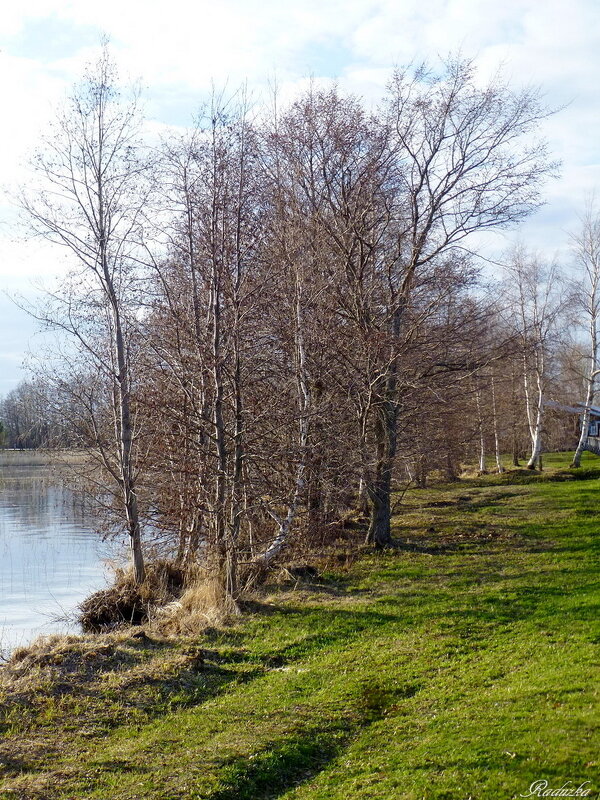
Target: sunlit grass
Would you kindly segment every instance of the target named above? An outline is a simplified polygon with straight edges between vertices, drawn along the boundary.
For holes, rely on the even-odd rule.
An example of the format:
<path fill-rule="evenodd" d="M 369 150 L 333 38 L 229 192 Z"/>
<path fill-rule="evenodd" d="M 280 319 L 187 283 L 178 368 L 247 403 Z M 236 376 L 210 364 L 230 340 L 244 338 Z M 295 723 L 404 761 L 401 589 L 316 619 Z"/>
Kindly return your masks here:
<path fill-rule="evenodd" d="M 248 798 L 342 799 L 351 798 L 484 798 L 491 800 L 520 796 L 538 778 L 558 789 L 568 779 L 577 785 L 586 780 L 599 792 L 598 688 L 599 594 L 600 459 L 587 455 L 579 473 L 586 480 L 565 479 L 569 455 L 545 455 L 545 472 L 530 482 L 513 483 L 509 476 L 489 476 L 407 493 L 394 523 L 399 550 L 358 560 L 346 573 L 327 573 L 311 584 L 269 589 L 233 627 L 213 628 L 197 641 L 206 650 L 201 670 L 190 651 L 192 642 L 143 645 L 124 639 L 106 654 L 104 668 L 91 676 L 74 671 L 71 684 L 58 689 L 50 666 L 36 666 L 29 677 L 31 694 L 24 699 L 7 690 L 1 755 L 6 765 L 5 796 L 57 798 Z"/>

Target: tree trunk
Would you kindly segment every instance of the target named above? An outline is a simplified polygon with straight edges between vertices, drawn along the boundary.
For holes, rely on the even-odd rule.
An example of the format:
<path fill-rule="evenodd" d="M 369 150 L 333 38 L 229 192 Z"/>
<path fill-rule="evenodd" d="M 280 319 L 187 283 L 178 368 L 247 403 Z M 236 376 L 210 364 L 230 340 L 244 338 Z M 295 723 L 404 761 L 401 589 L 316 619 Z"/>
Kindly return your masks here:
<path fill-rule="evenodd" d="M 278 532 L 263 554 L 254 558 L 253 563 L 267 567 L 287 545 L 298 510 L 299 503 L 305 488 L 305 477 L 310 427 L 309 420 L 312 402 L 307 373 L 305 345 L 305 325 L 303 307 L 303 285 L 298 266 L 296 264 L 294 280 L 294 349 L 298 406 L 298 446 L 299 456 L 297 464 L 293 494 L 288 506 L 286 517 L 281 519 L 271 511 L 268 512 L 278 524 Z"/>
<path fill-rule="evenodd" d="M 483 419 L 481 405 L 481 394 L 479 388 L 475 394 L 478 419 L 479 443 L 479 473 L 483 475 L 487 472 L 486 468 L 485 441 Z"/>
<path fill-rule="evenodd" d="M 574 468 L 580 468 L 582 451 L 584 451 L 588 435 L 590 416 L 590 412 L 589 407 L 592 402 L 593 393 L 591 390 L 591 383 L 588 387 L 586 399 L 586 406 L 581 421 L 581 428 L 579 440 L 570 466 Z"/>
<path fill-rule="evenodd" d="M 518 430 L 517 399 L 516 382 L 515 367 L 514 362 L 512 362 L 511 371 L 511 400 L 512 418 L 511 422 L 512 438 L 512 462 L 514 467 L 520 467 L 520 454 Z"/>
<path fill-rule="evenodd" d="M 217 464 L 216 469 L 214 503 L 213 511 L 214 519 L 214 543 L 218 564 L 219 572 L 224 574 L 225 588 L 227 592 L 232 581 L 231 569 L 235 564 L 228 556 L 228 549 L 225 534 L 226 525 L 225 510 L 227 466 L 227 457 L 225 425 L 223 415 L 223 388 L 220 315 L 221 311 L 220 295 L 221 291 L 217 262 L 216 257 L 213 262 L 213 268 L 211 292 L 212 338 L 213 380 L 214 394 L 212 414 L 212 419 L 216 460 Z"/>
<path fill-rule="evenodd" d="M 494 440 L 495 450 L 496 467 L 498 473 L 504 473 L 504 468 L 501 461 L 501 457 L 499 441 L 498 422 L 495 387 L 494 379 L 492 376 L 491 381 L 492 407 Z"/>
<path fill-rule="evenodd" d="M 451 447 L 449 447 L 446 453 L 445 464 L 445 471 L 444 469 L 446 480 L 449 482 L 454 482 L 458 480 L 458 466 L 453 452 L 452 451 Z"/>
<path fill-rule="evenodd" d="M 135 583 L 139 585 L 145 580 L 145 571 L 141 540 L 141 532 L 132 453 L 132 444 L 133 434 L 131 416 L 131 403 L 128 368 L 119 302 L 116 295 L 105 249 L 101 246 L 101 257 L 106 294 L 110 303 L 114 328 L 113 335 L 114 356 L 116 363 L 115 389 L 117 404 L 116 424 L 119 458 L 119 467 L 127 527 L 129 537 Z M 100 225 L 105 224 L 101 213 L 100 214 Z M 102 197 L 100 192 L 100 209 Z"/>
<path fill-rule="evenodd" d="M 366 517 L 369 513 L 369 500 L 367 486 L 367 481 L 362 475 L 359 481 L 359 485 L 357 495 L 357 511 Z"/>
<path fill-rule="evenodd" d="M 532 439 L 532 449 L 530 458 L 527 465 L 527 469 L 535 469 L 537 463 L 540 457 L 542 446 L 542 433 L 544 408 L 543 385 L 543 369 L 544 371 L 543 357 L 537 353 L 536 360 L 537 401 L 537 406 L 535 416 L 535 421 L 531 429 Z"/>
<path fill-rule="evenodd" d="M 145 569 L 141 538 L 141 532 L 139 522 L 139 517 L 137 507 L 137 499 L 134 493 L 131 493 L 127 510 L 128 521 L 129 525 L 130 547 L 135 583 L 138 585 L 144 582 L 145 576 Z"/>
<path fill-rule="evenodd" d="M 397 415 L 394 403 L 388 400 L 377 408 L 374 428 L 377 461 L 374 475 L 368 489 L 371 506 L 371 517 L 366 542 L 373 545 L 378 549 L 384 548 L 392 543 L 391 530 L 391 479 L 396 448 L 397 432 L 396 434 Z M 388 395 L 391 390 L 388 382 Z"/>
<path fill-rule="evenodd" d="M 584 413 L 581 422 L 581 428 L 579 440 L 573 458 L 571 465 L 573 467 L 579 467 L 581 462 L 581 455 L 584 450 L 588 435 L 590 416 L 590 406 L 593 404 L 595 395 L 595 386 L 597 370 L 597 354 L 598 348 L 596 315 L 593 310 L 591 317 L 590 331 L 591 337 L 591 349 L 592 357 L 589 375 L 586 380 L 587 386 Z M 594 302 L 593 309 L 596 307 Z"/>
<path fill-rule="evenodd" d="M 584 269 L 584 282 L 583 309 L 588 316 L 590 353 L 590 368 L 586 380 L 586 405 L 581 423 L 581 429 L 578 443 L 571 466 L 579 468 L 581 461 L 581 455 L 584 449 L 588 435 L 590 415 L 590 406 L 594 403 L 597 377 L 598 377 L 598 320 L 600 313 L 599 301 L 600 283 L 600 217 L 592 199 L 586 209 L 585 215 L 582 220 L 582 228 L 580 234 L 575 238 L 579 263 Z"/>
<path fill-rule="evenodd" d="M 402 295 L 397 299 L 396 306 L 391 316 L 390 333 L 391 358 L 386 376 L 375 382 L 374 395 L 380 401 L 375 405 L 374 434 L 376 449 L 376 465 L 375 474 L 369 489 L 369 496 L 371 503 L 371 519 L 366 541 L 374 545 L 376 549 L 381 549 L 392 544 L 391 529 L 391 490 L 392 476 L 397 446 L 398 400 L 398 371 L 399 367 L 396 347 L 400 337 L 401 324 L 415 266 L 411 265 L 406 276 Z M 377 384 L 383 384 L 379 390 Z"/>

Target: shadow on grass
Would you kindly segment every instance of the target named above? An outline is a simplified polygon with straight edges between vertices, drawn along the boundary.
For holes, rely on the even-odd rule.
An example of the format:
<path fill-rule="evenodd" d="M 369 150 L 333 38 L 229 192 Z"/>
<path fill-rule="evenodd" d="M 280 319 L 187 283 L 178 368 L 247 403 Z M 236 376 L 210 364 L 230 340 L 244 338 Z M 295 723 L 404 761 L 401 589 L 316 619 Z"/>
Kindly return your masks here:
<path fill-rule="evenodd" d="M 283 646 L 275 649 L 271 647 L 264 653 L 256 652 L 251 656 L 251 660 L 256 660 L 268 669 L 279 668 L 307 658 L 325 649 L 350 642 L 365 633 L 394 624 L 405 626 L 407 621 L 405 617 L 398 614 L 392 614 L 377 610 L 364 611 L 350 610 L 317 610 L 300 607 L 287 607 L 283 610 L 286 615 L 294 614 L 297 618 L 297 627 L 299 638 Z"/>
<path fill-rule="evenodd" d="M 421 689 L 422 685 L 411 685 L 394 689 L 369 683 L 357 688 L 352 715 L 338 716 L 327 725 L 309 726 L 249 757 L 236 758 L 223 765 L 221 782 L 222 787 L 209 795 L 208 800 L 275 800 L 294 788 L 312 779 L 340 755 L 357 735 L 382 718 L 397 702 L 413 696 Z"/>
<path fill-rule="evenodd" d="M 537 483 L 549 483 L 573 481 L 583 481 L 600 479 L 600 469 L 596 467 L 580 467 L 582 468 L 541 472 L 535 470 L 519 469 L 511 470 L 498 475 L 493 474 L 474 478 L 461 478 L 460 485 L 467 487 L 484 488 L 490 486 L 513 485 L 527 485 Z M 441 484 L 439 488 L 446 488 L 447 484 Z M 453 487 L 450 483 L 449 488 Z"/>
<path fill-rule="evenodd" d="M 593 622 L 599 618 L 600 607 L 598 603 L 579 603 L 569 608 L 566 612 L 561 609 L 565 594 L 564 589 L 548 586 L 529 586 L 519 587 L 507 593 L 493 593 L 486 596 L 478 597 L 473 605 L 465 609 L 446 610 L 443 615 L 444 619 L 453 621 L 456 629 L 467 626 L 477 623 L 500 625 L 509 625 L 514 622 L 533 619 L 553 621 L 557 614 L 567 614 L 570 621 L 580 620 Z M 590 586 L 583 586 L 570 591 L 570 594 L 590 594 Z"/>
<path fill-rule="evenodd" d="M 258 754 L 250 759 L 238 759 L 223 769 L 223 787 L 210 795 L 208 800 L 270 800 L 278 797 L 290 789 L 309 780 L 325 768 L 341 751 L 348 736 L 340 732 L 309 730 L 272 747 L 267 751 Z"/>
<path fill-rule="evenodd" d="M 506 551 L 544 552 L 555 548 L 554 542 L 533 536 L 523 537 L 517 526 L 497 525 L 483 522 L 479 524 L 470 523 L 460 526 L 454 521 L 436 521 L 434 530 L 424 535 L 407 526 L 395 526 L 394 548 L 387 553 L 399 555 L 411 553 L 435 556 L 450 556 L 468 552 L 483 556 L 487 556 Z M 402 529 L 408 530 L 410 535 L 402 535 Z"/>
<path fill-rule="evenodd" d="M 0 753 L 0 778 L 3 778 L 20 774 L 24 772 L 28 771 L 32 768 L 30 763 L 21 758 L 6 754 Z"/>
<path fill-rule="evenodd" d="M 203 649 L 204 660 L 200 670 L 183 664 L 180 671 L 170 676 L 141 674 L 123 682 L 118 689 L 118 702 L 121 709 L 131 704 L 151 718 L 176 708 L 195 707 L 224 694 L 243 683 L 248 683 L 265 675 L 267 671 L 281 668 L 307 658 L 325 649 L 350 642 L 364 632 L 405 622 L 404 617 L 376 610 L 371 611 L 339 610 L 325 612 L 301 606 L 270 607 L 271 613 L 298 618 L 298 638 L 274 649 L 272 641 L 265 652 L 246 649 L 246 638 L 237 631 L 215 631 L 212 637 L 217 644 L 214 648 Z M 100 687 L 78 686 L 77 696 L 100 701 L 105 695 Z M 140 689 L 150 694 L 145 703 Z M 114 727 L 121 725 L 121 718 L 115 718 Z M 73 694 L 73 685 L 68 685 L 69 694 Z"/>

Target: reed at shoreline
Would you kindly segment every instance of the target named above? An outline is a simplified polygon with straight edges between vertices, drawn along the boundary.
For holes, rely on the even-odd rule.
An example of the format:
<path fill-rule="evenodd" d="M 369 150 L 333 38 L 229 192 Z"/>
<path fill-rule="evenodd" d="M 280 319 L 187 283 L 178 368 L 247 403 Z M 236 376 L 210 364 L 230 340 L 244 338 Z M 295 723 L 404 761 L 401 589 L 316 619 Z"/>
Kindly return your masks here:
<path fill-rule="evenodd" d="M 16 450 L 10 449 L 2 449 L 0 452 L 0 468 L 13 466 L 17 467 L 40 466 L 48 466 L 67 463 L 72 464 L 81 463 L 85 461 L 87 457 L 85 451 L 81 450 L 53 450 L 31 449 Z"/>

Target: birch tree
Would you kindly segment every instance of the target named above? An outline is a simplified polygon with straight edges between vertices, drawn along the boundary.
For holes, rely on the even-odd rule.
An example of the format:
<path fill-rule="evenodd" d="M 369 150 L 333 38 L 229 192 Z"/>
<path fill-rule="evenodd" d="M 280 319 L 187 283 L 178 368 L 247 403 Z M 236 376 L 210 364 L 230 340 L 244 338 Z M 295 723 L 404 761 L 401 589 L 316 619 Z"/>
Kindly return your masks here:
<path fill-rule="evenodd" d="M 555 337 L 557 320 L 564 307 L 564 299 L 561 289 L 561 277 L 557 264 L 544 265 L 538 257 L 530 254 L 520 245 L 513 251 L 511 264 L 508 269 L 513 288 L 513 309 L 516 313 L 521 341 L 522 378 L 527 424 L 530 437 L 530 454 L 527 464 L 527 469 L 535 469 L 541 458 L 544 418 L 550 368 L 549 362 Z"/>
<path fill-rule="evenodd" d="M 576 268 L 578 272 L 577 280 L 574 289 L 574 300 L 579 312 L 578 322 L 586 328 L 587 339 L 586 346 L 587 351 L 584 356 L 585 370 L 584 374 L 585 394 L 585 404 L 581 422 L 580 436 L 572 462 L 572 467 L 580 467 L 581 455 L 585 448 L 590 418 L 590 407 L 594 404 L 597 387 L 598 376 L 600 373 L 599 354 L 600 286 L 600 215 L 591 201 L 582 217 L 580 231 L 572 237 Z"/>
<path fill-rule="evenodd" d="M 144 189 L 145 166 L 140 159 L 139 140 L 139 118 L 136 98 L 124 103 L 118 91 L 116 72 L 105 46 L 96 65 L 88 70 L 82 83 L 76 87 L 67 105 L 59 114 L 50 136 L 46 138 L 33 163 L 35 186 L 23 194 L 23 205 L 34 233 L 67 250 L 72 258 L 73 270 L 52 298 L 46 320 L 50 325 L 71 337 L 75 350 L 84 355 L 88 365 L 107 381 L 112 414 L 113 438 L 111 450 L 100 447 L 96 451 L 106 472 L 114 482 L 122 521 L 129 537 L 135 581 L 140 584 L 145 577 L 137 483 L 138 477 L 135 452 L 137 434 L 132 403 L 132 340 L 135 325 L 131 303 L 135 288 L 137 243 L 147 193 Z"/>
<path fill-rule="evenodd" d="M 499 474 L 505 471 L 502 464 L 499 431 L 498 412 L 496 396 L 496 383 L 495 376 L 492 374 L 490 383 L 491 393 L 491 407 L 494 442 L 494 449 L 496 465 L 496 470 Z"/>

